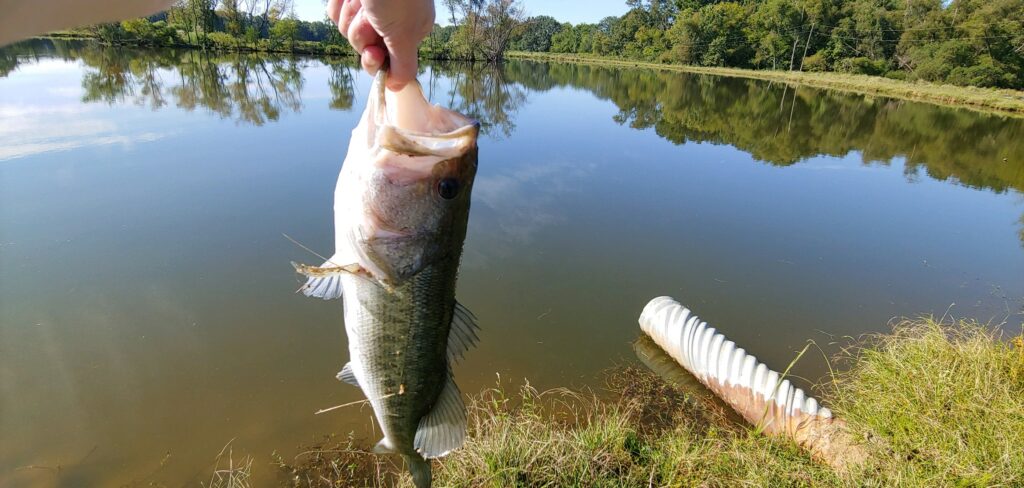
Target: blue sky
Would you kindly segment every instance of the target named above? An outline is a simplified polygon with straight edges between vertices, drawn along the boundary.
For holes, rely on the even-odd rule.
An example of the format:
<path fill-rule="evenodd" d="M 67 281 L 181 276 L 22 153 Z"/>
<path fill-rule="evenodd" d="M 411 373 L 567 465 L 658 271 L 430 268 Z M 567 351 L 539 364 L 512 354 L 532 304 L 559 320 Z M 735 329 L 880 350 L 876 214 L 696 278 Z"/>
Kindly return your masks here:
<path fill-rule="evenodd" d="M 580 23 L 584 22 L 595 23 L 608 15 L 621 15 L 626 12 L 625 0 L 522 0 L 528 14 L 532 16 L 541 15 L 548 15 L 564 22 Z M 294 0 L 296 15 L 303 20 L 318 20 L 323 18 L 324 4 L 323 0 Z M 441 2 L 437 2 L 437 19 L 439 23 L 446 24 L 448 15 Z"/>

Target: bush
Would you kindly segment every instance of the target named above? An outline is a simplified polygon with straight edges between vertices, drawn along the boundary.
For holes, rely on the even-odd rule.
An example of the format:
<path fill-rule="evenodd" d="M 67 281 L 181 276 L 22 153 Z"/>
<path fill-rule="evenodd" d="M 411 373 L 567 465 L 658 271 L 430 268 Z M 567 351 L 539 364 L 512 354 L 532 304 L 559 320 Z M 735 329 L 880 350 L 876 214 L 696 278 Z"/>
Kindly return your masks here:
<path fill-rule="evenodd" d="M 909 75 L 906 71 L 898 70 L 894 70 L 888 72 L 884 75 L 886 78 L 903 81 L 907 80 Z"/>
<path fill-rule="evenodd" d="M 878 61 L 863 57 L 856 57 L 854 58 L 846 58 L 839 61 L 836 66 L 836 71 L 847 73 L 877 76 L 884 74 L 887 70 L 887 62 L 879 60 Z"/>
<path fill-rule="evenodd" d="M 354 53 L 347 46 L 332 44 L 330 44 L 325 47 L 325 54 L 333 55 L 346 56 Z"/>
<path fill-rule="evenodd" d="M 994 64 L 992 58 L 988 56 L 982 56 L 979 60 L 979 64 L 965 67 L 957 67 L 952 70 L 949 75 L 947 81 L 952 84 L 963 86 L 996 87 L 1010 87 L 1014 86 L 1014 76 Z"/>
<path fill-rule="evenodd" d="M 210 32 L 205 37 L 214 45 L 218 47 L 227 47 L 234 48 L 237 44 L 237 40 L 229 34 L 224 32 Z"/>
<path fill-rule="evenodd" d="M 824 56 L 821 52 L 819 52 L 804 58 L 802 66 L 804 71 L 813 72 L 822 72 L 827 71 L 828 66 Z"/>

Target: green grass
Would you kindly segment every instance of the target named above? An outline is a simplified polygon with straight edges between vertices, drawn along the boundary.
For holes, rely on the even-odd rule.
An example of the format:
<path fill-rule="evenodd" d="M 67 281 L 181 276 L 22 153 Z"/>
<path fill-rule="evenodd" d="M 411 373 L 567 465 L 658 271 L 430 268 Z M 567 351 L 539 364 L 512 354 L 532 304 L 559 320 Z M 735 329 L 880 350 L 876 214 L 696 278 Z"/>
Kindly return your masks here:
<path fill-rule="evenodd" d="M 706 67 L 644 62 L 593 55 L 523 52 L 507 52 L 506 57 L 514 58 L 544 60 L 627 67 L 636 67 L 672 71 L 689 72 L 799 83 L 805 85 L 871 95 L 876 95 L 920 101 L 949 106 L 966 107 L 974 110 L 1024 118 L 1024 91 L 988 88 L 968 87 L 922 82 L 910 82 L 881 77 L 831 72 L 805 72 Z"/>
<path fill-rule="evenodd" d="M 879 336 L 849 353 L 855 361 L 853 368 L 839 377 L 834 411 L 848 422 L 852 430 L 866 440 L 871 456 L 869 469 L 878 471 L 865 477 L 880 483 L 909 486 L 1024 486 L 1024 340 L 1019 336 L 1008 342 L 997 337 L 992 330 L 972 322 L 961 322 L 954 327 L 946 327 L 930 319 L 898 324 L 892 334 Z"/>
<path fill-rule="evenodd" d="M 538 487 L 583 486 L 1024 486 L 1024 339 L 1003 340 L 993 330 L 968 321 L 942 325 L 929 318 L 898 324 L 892 333 L 872 337 L 849 348 L 837 361 L 848 367 L 825 386 L 828 402 L 870 454 L 867 464 L 842 475 L 813 460 L 790 441 L 760 435 L 735 420 L 722 405 L 703 394 L 667 383 L 646 369 L 627 367 L 609 375 L 607 392 L 599 394 L 558 389 L 540 392 L 527 385 L 517 390 L 499 386 L 476 395 L 470 403 L 470 435 L 465 447 L 434 464 L 435 486 Z M 292 461 L 278 460 L 285 484 L 293 486 L 413 486 L 400 464 L 353 447 L 362 443 L 350 439 L 328 441 L 301 454 Z"/>

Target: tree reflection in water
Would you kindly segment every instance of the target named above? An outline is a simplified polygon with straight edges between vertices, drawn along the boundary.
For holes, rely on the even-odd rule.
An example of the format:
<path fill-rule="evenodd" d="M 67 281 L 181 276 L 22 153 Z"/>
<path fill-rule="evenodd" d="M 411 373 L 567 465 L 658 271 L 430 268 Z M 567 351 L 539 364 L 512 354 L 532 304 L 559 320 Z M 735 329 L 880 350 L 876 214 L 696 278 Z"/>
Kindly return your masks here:
<path fill-rule="evenodd" d="M 331 101 L 329 105 L 331 109 L 338 110 L 348 110 L 352 109 L 354 100 L 354 83 L 353 68 L 354 64 L 351 60 L 333 59 L 325 59 L 324 62 L 330 69 L 330 76 L 328 82 L 332 97 Z"/>
<path fill-rule="evenodd" d="M 430 76 L 426 83 L 428 97 L 432 100 L 478 120 L 481 124 L 481 130 L 485 135 L 510 137 L 515 129 L 515 115 L 526 102 L 529 94 L 523 85 L 506 80 L 506 71 L 503 64 L 487 63 L 439 62 L 431 64 Z M 448 88 L 446 93 L 436 93 L 440 79 L 448 79 Z"/>
<path fill-rule="evenodd" d="M 83 102 L 121 103 L 128 101 L 155 109 L 165 106 L 170 96 L 175 106 L 191 111 L 200 107 L 221 117 L 255 125 L 278 120 L 282 112 L 300 112 L 302 108 L 301 92 L 304 84 L 302 73 L 305 62 L 295 58 L 275 57 L 236 53 L 215 55 L 204 51 L 134 50 L 86 47 L 79 54 L 87 69 L 82 78 Z"/>
<path fill-rule="evenodd" d="M 888 164 L 902 158 L 908 178 L 929 177 L 979 189 L 1024 192 L 1024 120 L 939 106 L 754 80 L 685 73 L 574 64 L 509 60 L 502 64 L 470 63 L 429 63 L 423 85 L 430 99 L 480 120 L 484 132 L 492 137 L 510 137 L 516 129 L 515 118 L 531 93 L 565 87 L 587 91 L 617 106 L 614 122 L 637 129 L 650 130 L 676 145 L 692 142 L 730 145 L 748 153 L 755 159 L 776 166 L 788 166 L 819 155 L 843 157 L 856 152 L 865 164 Z M 75 43 L 37 41 L 0 48 L 0 77 L 17 69 L 19 64 L 42 58 L 81 60 L 87 68 L 82 80 L 84 102 L 133 103 L 158 109 L 169 104 L 188 110 L 202 108 L 221 117 L 256 125 L 278 120 L 282 113 L 302 111 L 303 71 L 321 63 L 329 69 L 330 109 L 354 109 L 355 59 L 315 59 L 246 54 L 219 54 L 190 50 L 134 50 Z"/>

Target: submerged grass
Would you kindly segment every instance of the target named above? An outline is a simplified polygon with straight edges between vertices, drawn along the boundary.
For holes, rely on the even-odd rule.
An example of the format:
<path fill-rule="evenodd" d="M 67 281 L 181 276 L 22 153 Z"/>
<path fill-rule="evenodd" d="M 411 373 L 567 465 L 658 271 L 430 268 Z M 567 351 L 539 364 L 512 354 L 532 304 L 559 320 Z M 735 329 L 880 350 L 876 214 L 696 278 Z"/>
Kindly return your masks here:
<path fill-rule="evenodd" d="M 876 76 L 830 72 L 807 72 L 772 70 L 757 70 L 734 68 L 705 67 L 637 61 L 592 55 L 524 52 L 510 52 L 506 55 L 511 58 L 548 60 L 599 65 L 646 68 L 671 71 L 678 71 L 798 83 L 819 88 L 833 89 L 870 95 L 876 95 L 920 101 L 949 106 L 970 108 L 974 110 L 1016 117 L 1024 117 L 1024 91 L 1007 89 L 969 87 L 923 82 L 912 82 Z"/>
<path fill-rule="evenodd" d="M 848 366 L 825 389 L 834 411 L 846 420 L 854 437 L 862 440 L 870 456 L 866 466 L 841 475 L 814 461 L 790 441 L 764 436 L 735 421 L 722 404 L 667 382 L 645 369 L 627 366 L 610 374 L 606 394 L 558 389 L 540 392 L 527 384 L 513 394 L 500 385 L 475 396 L 470 403 L 470 435 L 464 448 L 434 464 L 435 486 L 471 487 L 628 486 L 1024 486 L 1024 338 L 1005 341 L 992 330 L 972 322 L 940 324 L 930 319 L 902 322 L 889 334 L 874 336 L 846 350 L 840 359 Z M 402 466 L 354 447 L 358 443 L 350 438 L 325 442 L 288 462 L 278 460 L 285 480 L 290 486 L 413 486 Z"/>

